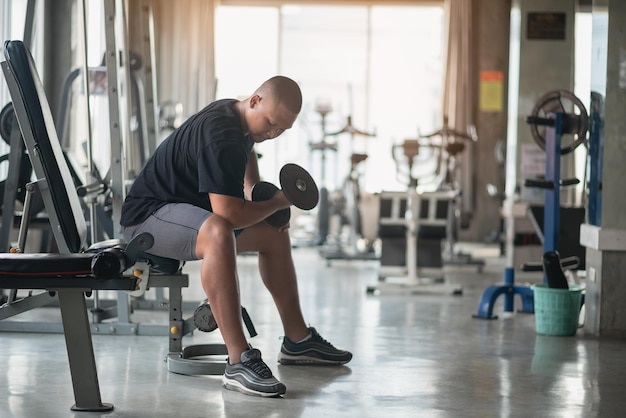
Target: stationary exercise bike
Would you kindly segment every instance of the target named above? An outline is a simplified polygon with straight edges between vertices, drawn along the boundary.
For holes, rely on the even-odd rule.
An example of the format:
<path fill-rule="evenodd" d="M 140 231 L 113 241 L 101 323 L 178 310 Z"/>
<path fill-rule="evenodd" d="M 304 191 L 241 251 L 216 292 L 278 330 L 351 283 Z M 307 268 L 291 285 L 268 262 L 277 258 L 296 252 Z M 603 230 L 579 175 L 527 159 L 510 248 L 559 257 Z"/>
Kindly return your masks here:
<path fill-rule="evenodd" d="M 339 216 L 340 224 L 335 239 L 319 252 L 328 260 L 337 259 L 356 259 L 365 260 L 376 259 L 373 246 L 374 240 L 365 239 L 365 249 L 358 249 L 358 241 L 364 237 L 362 224 L 363 220 L 361 210 L 361 190 L 359 182 L 360 173 L 358 171 L 360 164 L 367 160 L 368 155 L 364 153 L 354 153 L 354 140 L 356 136 L 373 137 L 377 134 L 363 131 L 354 127 L 352 123 L 352 117 L 348 115 L 346 125 L 336 132 L 328 133 L 327 136 L 336 136 L 348 133 L 350 137 L 350 170 L 342 185 L 341 192 L 335 195 L 333 203 L 336 212 Z M 346 249 L 342 242 L 341 233 L 344 225 L 348 225 L 349 231 L 348 244 Z"/>

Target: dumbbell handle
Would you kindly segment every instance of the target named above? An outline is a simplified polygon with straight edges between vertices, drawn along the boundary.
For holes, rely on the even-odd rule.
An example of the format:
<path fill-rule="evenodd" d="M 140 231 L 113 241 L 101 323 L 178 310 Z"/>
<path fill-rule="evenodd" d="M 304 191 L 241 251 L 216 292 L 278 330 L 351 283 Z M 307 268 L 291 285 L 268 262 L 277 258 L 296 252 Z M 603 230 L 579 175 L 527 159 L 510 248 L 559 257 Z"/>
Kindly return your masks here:
<path fill-rule="evenodd" d="M 271 199 L 280 191 L 277 187 L 271 183 L 267 182 L 259 182 L 252 187 L 251 194 L 251 199 L 254 201 L 266 201 Z M 290 208 L 288 207 L 276 211 L 265 219 L 265 222 L 274 227 L 281 228 L 288 225 L 290 218 Z"/>
<path fill-rule="evenodd" d="M 271 183 L 265 182 L 259 182 L 252 187 L 251 194 L 252 201 L 263 201 L 272 199 L 280 190 L 288 202 L 301 209 L 305 210 L 309 210 L 316 206 L 319 198 L 319 192 L 315 182 L 307 171 L 301 167 L 295 164 L 285 164 L 280 171 L 280 182 L 282 190 Z M 283 209 L 278 210 L 264 220 L 269 224 L 275 227 L 280 228 L 287 226 L 290 219 L 290 208 L 288 206 Z"/>

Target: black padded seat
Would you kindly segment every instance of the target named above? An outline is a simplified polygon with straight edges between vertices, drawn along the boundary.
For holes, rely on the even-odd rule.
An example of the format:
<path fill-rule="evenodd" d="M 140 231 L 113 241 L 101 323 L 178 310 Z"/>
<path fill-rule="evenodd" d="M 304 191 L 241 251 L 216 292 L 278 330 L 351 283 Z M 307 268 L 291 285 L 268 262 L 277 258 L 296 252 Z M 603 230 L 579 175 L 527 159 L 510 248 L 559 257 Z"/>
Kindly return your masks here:
<path fill-rule="evenodd" d="M 46 254 L 38 253 L 36 254 L 0 254 L 0 288 L 7 289 L 38 289 L 47 290 L 70 289 L 107 290 L 124 290 L 131 291 L 136 290 L 137 282 L 134 278 L 124 277 L 120 275 L 102 279 L 94 277 L 91 266 L 92 264 L 93 254 Z"/>
<path fill-rule="evenodd" d="M 171 275 L 177 273 L 182 267 L 184 263 L 179 260 L 155 255 L 143 251 L 138 253 L 137 259 L 147 261 L 150 267 L 150 273 Z M 122 245 L 125 245 L 123 240 L 115 239 L 110 239 L 93 244 L 89 247 L 88 252 L 97 252 L 109 248 Z"/>
<path fill-rule="evenodd" d="M 137 259 L 142 259 L 147 261 L 150 267 L 150 273 L 162 274 L 169 275 L 177 273 L 182 267 L 184 263 L 179 260 L 163 257 L 148 253 L 144 252 L 140 252 Z"/>
<path fill-rule="evenodd" d="M 434 225 L 418 225 L 418 238 L 425 239 L 442 239 L 446 238 L 446 226 Z M 378 236 L 381 238 L 397 238 L 406 237 L 406 225 L 386 225 L 380 224 L 378 227 Z"/>
<path fill-rule="evenodd" d="M 30 276 L 63 277 L 84 276 L 92 274 L 91 264 L 94 254 L 83 253 L 69 254 L 45 253 L 30 253 L 26 254 L 22 253 L 0 253 L 0 276 Z"/>

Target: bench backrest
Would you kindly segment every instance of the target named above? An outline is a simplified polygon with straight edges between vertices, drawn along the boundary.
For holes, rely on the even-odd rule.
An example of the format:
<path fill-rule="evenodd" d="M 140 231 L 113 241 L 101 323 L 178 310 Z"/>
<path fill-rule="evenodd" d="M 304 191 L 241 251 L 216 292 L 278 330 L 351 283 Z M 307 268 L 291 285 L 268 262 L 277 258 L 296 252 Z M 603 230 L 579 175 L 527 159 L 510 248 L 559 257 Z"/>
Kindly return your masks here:
<path fill-rule="evenodd" d="M 48 102 L 31 53 L 22 41 L 5 41 L 4 48 L 4 56 L 6 61 L 1 64 L 9 89 L 18 122 L 39 186 L 40 191 L 52 226 L 52 230 L 60 252 L 65 253 L 75 253 L 84 250 L 86 243 L 86 223 L 79 198 L 59 141 Z"/>

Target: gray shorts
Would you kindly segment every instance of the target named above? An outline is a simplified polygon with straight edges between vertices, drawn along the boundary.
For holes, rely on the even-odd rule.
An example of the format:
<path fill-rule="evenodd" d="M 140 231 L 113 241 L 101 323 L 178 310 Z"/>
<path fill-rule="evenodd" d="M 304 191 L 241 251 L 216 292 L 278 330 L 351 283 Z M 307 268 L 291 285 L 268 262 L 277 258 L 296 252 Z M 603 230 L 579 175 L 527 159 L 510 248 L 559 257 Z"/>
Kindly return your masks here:
<path fill-rule="evenodd" d="M 141 224 L 122 228 L 123 236 L 128 242 L 139 233 L 148 232 L 154 237 L 154 246 L 148 252 L 155 255 L 185 261 L 197 260 L 195 249 L 198 232 L 203 223 L 213 213 L 199 207 L 184 203 L 170 203 L 160 208 L 151 215 Z"/>

